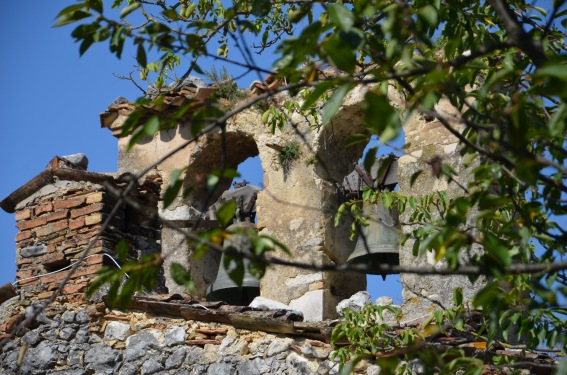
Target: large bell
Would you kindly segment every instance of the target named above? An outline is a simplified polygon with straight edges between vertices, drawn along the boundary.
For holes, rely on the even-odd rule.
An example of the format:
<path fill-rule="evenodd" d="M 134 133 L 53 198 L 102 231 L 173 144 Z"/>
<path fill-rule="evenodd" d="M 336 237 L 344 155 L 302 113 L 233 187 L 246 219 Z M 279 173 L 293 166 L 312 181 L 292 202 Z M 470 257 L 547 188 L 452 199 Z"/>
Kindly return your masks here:
<path fill-rule="evenodd" d="M 250 304 L 255 297 L 259 296 L 260 292 L 260 281 L 248 272 L 249 260 L 245 258 L 243 259 L 244 275 L 241 288 L 230 278 L 230 274 L 236 267 L 236 263 L 232 260 L 225 269 L 226 257 L 223 253 L 216 279 L 207 290 L 207 300 L 212 301 L 223 301 L 231 305 L 245 306 Z M 223 246 L 224 250 L 231 247 L 236 249 L 240 252 L 249 252 L 251 246 L 248 236 L 244 233 L 240 234 L 234 234 L 224 242 Z M 230 232 L 236 232 L 237 230 L 256 229 L 255 224 L 246 221 L 233 224 L 226 229 Z"/>
<path fill-rule="evenodd" d="M 354 250 L 347 260 L 348 264 L 364 264 L 368 266 L 368 274 L 380 274 L 384 280 L 386 274 L 392 274 L 379 269 L 379 264 L 399 265 L 399 250 L 400 232 L 399 215 L 396 207 L 390 209 L 386 208 L 380 199 L 379 202 L 374 204 L 365 204 L 363 208 L 363 215 L 369 219 L 369 225 L 361 228 L 361 232 Z"/>

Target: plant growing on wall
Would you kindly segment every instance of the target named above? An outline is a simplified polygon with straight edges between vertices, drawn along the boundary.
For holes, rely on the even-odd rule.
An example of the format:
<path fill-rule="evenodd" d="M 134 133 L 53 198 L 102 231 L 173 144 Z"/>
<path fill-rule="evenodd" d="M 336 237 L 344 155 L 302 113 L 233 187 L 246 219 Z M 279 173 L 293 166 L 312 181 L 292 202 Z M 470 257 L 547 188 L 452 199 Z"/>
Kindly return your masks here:
<path fill-rule="evenodd" d="M 299 159 L 301 155 L 301 151 L 299 142 L 295 141 L 291 141 L 284 144 L 278 154 L 278 161 L 282 169 L 284 174 L 284 178 L 288 178 L 293 162 Z"/>
<path fill-rule="evenodd" d="M 215 66 L 211 66 L 211 70 L 205 73 L 206 78 L 210 80 L 217 89 L 215 93 L 217 97 L 225 99 L 229 102 L 231 106 L 242 100 L 246 97 L 246 94 L 239 89 L 237 84 L 232 76 L 228 72 L 226 66 L 223 66 L 220 73 L 216 70 Z"/>
<path fill-rule="evenodd" d="M 515 0 L 481 0 L 413 1 L 367 0 L 344 2 L 237 0 L 231 3 L 216 1 L 114 1 L 111 7 L 120 9 L 119 18 L 107 10 L 101 0 L 83 0 L 60 11 L 56 26 L 75 24 L 72 34 L 83 54 L 95 42 L 108 43 L 111 52 L 120 58 L 125 42 L 135 43 L 137 62 L 143 71 L 149 64 L 147 51 L 155 52 L 154 72 L 141 77 L 158 83 L 166 81 L 165 68 L 180 55 L 191 58 L 183 65 L 182 78 L 203 70 L 199 66 L 214 46 L 218 59 L 266 75 L 271 69 L 255 64 L 244 34 L 252 38 L 255 52 L 263 53 L 275 46 L 277 77 L 285 77 L 287 84 L 278 89 L 301 99 L 301 110 L 311 114 L 323 104 L 317 130 L 326 131 L 352 89 L 366 87 L 361 115 L 365 132 L 351 136 L 347 143 L 353 145 L 377 135 L 383 144 L 397 137 L 405 120 L 389 99 L 388 92 L 393 87 L 404 97 L 406 114 L 417 112 L 438 123 L 461 142 L 465 163 L 475 163 L 470 184 L 459 186 L 464 195 L 450 200 L 436 194 L 421 198 L 399 198 L 416 224 L 414 254 L 432 253 L 436 260 L 447 260 L 447 271 L 394 268 L 396 272 L 454 273 L 467 275 L 472 281 L 484 274 L 491 281 L 472 299 L 473 307 L 481 310 L 488 344 L 507 339 L 512 321 L 520 330 L 530 349 L 544 344 L 564 353 L 567 349 L 565 250 L 567 246 L 567 231 L 554 220 L 567 214 L 567 133 L 567 52 L 564 29 L 567 25 L 566 0 L 546 2 Z M 228 119 L 276 92 L 268 92 L 226 113 L 214 107 L 205 107 L 195 113 L 191 124 L 194 135 L 222 128 Z M 124 134 L 137 129 L 140 134 L 152 135 L 176 121 L 188 108 L 181 108 L 169 118 L 150 117 L 146 100 L 140 100 L 139 107 L 124 124 Z M 423 171 L 453 184 L 458 184 L 457 173 L 436 156 L 424 161 L 428 168 L 416 172 L 413 183 Z M 273 132 L 292 123 L 283 111 L 270 108 L 263 118 Z M 468 365 L 441 357 L 436 365 L 441 373 L 452 373 Z M 444 98 L 460 116 L 458 128 L 436 105 Z M 464 264 L 459 254 L 478 244 L 484 250 Z M 214 248 L 217 233 L 190 234 Z M 481 365 L 475 362 L 475 373 L 494 363 L 488 356 Z M 440 206 L 442 214 L 432 218 L 429 207 Z M 366 200 L 376 199 L 371 189 L 362 196 Z M 473 211 L 479 213 L 471 224 L 467 221 Z M 331 66 L 336 74 L 319 74 Z M 267 239 L 256 252 L 261 258 Z M 367 165 L 375 157 L 375 151 L 368 154 Z M 171 186 L 173 194 L 179 193 L 180 186 Z M 422 355 L 435 355 L 421 347 Z"/>

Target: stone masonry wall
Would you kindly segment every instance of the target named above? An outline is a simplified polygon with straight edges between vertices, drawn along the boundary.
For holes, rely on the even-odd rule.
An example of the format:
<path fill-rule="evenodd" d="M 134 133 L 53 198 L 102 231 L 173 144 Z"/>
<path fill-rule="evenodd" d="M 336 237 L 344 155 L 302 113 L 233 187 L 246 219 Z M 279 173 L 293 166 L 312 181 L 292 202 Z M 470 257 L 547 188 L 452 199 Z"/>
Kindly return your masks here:
<path fill-rule="evenodd" d="M 285 336 L 236 328 L 227 325 L 155 316 L 147 313 L 135 312 L 126 313 L 101 308 L 68 306 L 48 314 L 49 321 L 24 332 L 0 349 L 0 366 L 6 375 L 17 374 L 17 357 L 23 353 L 19 375 L 57 374 L 61 375 L 106 374 L 132 375 L 137 374 L 183 375 L 198 374 L 232 375 L 289 374 L 338 374 L 338 363 L 330 359 L 331 346 L 323 342 L 302 337 Z M 357 368 L 357 373 L 376 374 L 377 367 L 364 364 Z M 2 304 L 3 309 L 19 302 L 16 297 Z"/>

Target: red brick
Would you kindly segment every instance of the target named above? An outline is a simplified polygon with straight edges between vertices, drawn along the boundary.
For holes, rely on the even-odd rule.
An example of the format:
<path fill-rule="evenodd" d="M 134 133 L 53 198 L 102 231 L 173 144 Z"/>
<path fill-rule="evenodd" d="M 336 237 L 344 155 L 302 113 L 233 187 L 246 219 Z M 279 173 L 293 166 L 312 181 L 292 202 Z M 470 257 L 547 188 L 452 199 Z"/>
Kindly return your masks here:
<path fill-rule="evenodd" d="M 41 218 L 36 218 L 31 220 L 23 221 L 20 222 L 16 224 L 16 227 L 21 231 L 22 231 L 40 226 L 46 224 L 46 218 L 44 217 L 39 217 Z"/>
<path fill-rule="evenodd" d="M 53 209 L 53 204 L 50 202 L 35 207 L 34 212 L 35 216 L 38 216 L 46 212 L 51 212 Z"/>
<path fill-rule="evenodd" d="M 25 316 L 23 313 L 14 316 L 8 320 L 8 322 L 6 324 L 6 332 L 12 332 L 16 327 L 18 325 L 25 320 Z"/>
<path fill-rule="evenodd" d="M 53 252 L 43 255 L 41 258 L 41 263 L 46 266 L 54 268 L 55 267 L 60 268 L 66 265 L 67 265 L 68 261 L 65 259 L 65 255 L 59 252 Z"/>
<path fill-rule="evenodd" d="M 102 264 L 104 257 L 104 255 L 102 254 L 99 254 L 95 255 L 86 259 L 85 263 L 88 265 L 98 264 Z"/>
<path fill-rule="evenodd" d="M 15 237 L 15 241 L 18 242 L 31 238 L 33 234 L 34 233 L 30 230 L 31 231 L 27 231 L 19 232 Z"/>
<path fill-rule="evenodd" d="M 15 213 L 15 220 L 17 221 L 26 220 L 30 218 L 31 216 L 31 209 L 24 209 L 26 210 L 21 210 Z"/>
<path fill-rule="evenodd" d="M 22 258 L 17 260 L 16 259 L 16 264 L 18 267 L 23 265 L 32 263 L 32 258 Z"/>
<path fill-rule="evenodd" d="M 27 278 L 33 276 L 34 276 L 34 270 L 32 269 L 21 269 L 16 272 L 16 279 L 20 279 Z"/>
<path fill-rule="evenodd" d="M 46 220 L 47 222 L 51 222 L 67 218 L 68 210 L 60 210 L 46 215 Z"/>
<path fill-rule="evenodd" d="M 86 291 L 87 284 L 85 283 L 81 283 L 79 284 L 69 284 L 65 286 L 64 287 L 62 292 L 64 293 L 62 294 L 73 294 Z"/>
<path fill-rule="evenodd" d="M 64 220 L 53 223 L 51 223 L 40 228 L 36 230 L 36 236 L 39 237 L 45 236 L 50 234 L 64 230 L 68 228 L 68 224 L 67 220 Z"/>
<path fill-rule="evenodd" d="M 41 277 L 41 282 L 44 284 L 48 284 L 59 281 L 65 279 L 69 272 L 69 270 L 59 272 L 55 273 L 44 276 Z"/>
<path fill-rule="evenodd" d="M 74 220 L 70 220 L 69 224 L 69 228 L 70 230 L 74 230 L 83 227 L 85 224 L 85 219 L 84 217 L 80 217 L 80 218 Z"/>
<path fill-rule="evenodd" d="M 39 279 L 40 278 L 35 278 L 31 279 L 18 281 L 17 285 L 21 286 L 26 285 L 32 285 L 38 283 Z"/>
<path fill-rule="evenodd" d="M 92 275 L 96 273 L 101 267 L 101 265 L 99 264 L 96 264 L 85 267 L 80 268 L 73 274 L 72 278 L 76 278 L 87 275 Z"/>
<path fill-rule="evenodd" d="M 93 204 L 77 209 L 71 211 L 71 218 L 75 218 L 93 213 L 102 211 L 103 205 L 102 203 L 95 203 L 97 204 Z"/>
<path fill-rule="evenodd" d="M 82 205 L 85 201 L 85 196 L 81 196 L 76 198 L 65 200 L 58 200 L 54 202 L 54 206 L 55 210 L 77 207 Z"/>

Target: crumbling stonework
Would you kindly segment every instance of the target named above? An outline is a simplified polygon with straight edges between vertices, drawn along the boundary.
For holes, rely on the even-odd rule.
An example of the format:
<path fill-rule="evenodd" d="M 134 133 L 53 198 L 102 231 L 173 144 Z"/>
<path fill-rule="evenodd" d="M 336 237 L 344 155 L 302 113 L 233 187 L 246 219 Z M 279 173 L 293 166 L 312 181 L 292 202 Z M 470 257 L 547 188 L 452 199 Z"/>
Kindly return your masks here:
<path fill-rule="evenodd" d="M 322 340 L 321 334 L 317 333 L 320 339 L 280 333 L 276 332 L 293 326 L 293 322 L 285 319 L 264 318 L 264 324 L 276 331 L 271 333 L 262 328 L 261 321 L 248 329 L 238 327 L 238 321 L 245 318 L 245 313 L 230 313 L 235 325 L 182 319 L 178 317 L 133 310 L 126 312 L 108 309 L 103 304 L 93 305 L 86 308 L 71 304 L 56 308 L 50 308 L 44 324 L 36 324 L 30 329 L 22 331 L 18 337 L 4 345 L 0 350 L 0 366 L 5 374 L 39 375 L 46 374 L 165 374 L 240 374 L 244 375 L 277 374 L 338 374 L 338 363 L 332 359 L 330 345 Z M 1 305 L 2 309 L 9 309 L 20 302 L 17 297 Z M 202 308 L 196 308 L 203 313 L 202 319 L 214 317 L 214 310 L 208 312 Z M 360 365 L 356 373 L 367 373 L 368 362 Z M 18 371 L 18 356 L 22 354 L 22 361 Z M 317 327 L 313 325 L 312 332 L 322 332 Z M 155 300 L 156 305 L 165 305 Z"/>
<path fill-rule="evenodd" d="M 445 178 L 434 176 L 428 163 L 435 158 L 439 158 L 442 162 L 450 165 L 458 174 L 457 179 L 461 185 L 466 186 L 470 179 L 469 169 L 463 165 L 463 161 L 460 155 L 461 147 L 457 138 L 447 130 L 439 120 L 415 113 L 405 122 L 404 128 L 406 141 L 409 145 L 406 154 L 399 159 L 398 164 L 399 192 L 404 195 L 418 197 L 430 194 L 434 192 L 446 192 L 449 199 L 464 195 L 463 189 L 454 183 L 449 184 Z M 401 274 L 404 317 L 417 317 L 426 315 L 442 306 L 449 309 L 453 304 L 453 292 L 455 288 L 461 287 L 463 291 L 464 303 L 469 303 L 480 288 L 484 283 L 484 277 L 480 277 L 473 285 L 466 276 L 442 276 Z M 444 261 L 436 262 L 433 255 L 419 258 L 412 255 L 414 240 L 410 237 L 400 249 L 400 266 L 446 267 Z M 435 109 L 452 123 L 457 131 L 463 131 L 464 127 L 459 125 L 460 115 L 446 100 L 441 100 Z M 420 170 L 424 171 L 411 186 L 410 182 L 413 174 Z M 405 233 L 410 233 L 413 229 L 412 225 L 407 225 L 402 228 Z M 406 212 L 400 219 L 407 224 L 410 213 Z M 432 216 L 438 215 L 437 211 L 432 209 Z"/>
<path fill-rule="evenodd" d="M 138 259 L 147 254 L 160 252 L 160 223 L 150 214 L 139 212 L 125 204 L 121 205 L 106 229 L 101 232 L 102 224 L 116 205 L 117 199 L 107 190 L 121 188 L 126 185 L 112 176 L 88 172 L 80 169 L 63 169 L 58 164 L 62 160 L 56 157 L 42 173 L 2 201 L 3 208 L 14 211 L 19 231 L 16 237 L 16 283 L 21 298 L 30 301 L 48 300 L 68 275 L 71 267 L 80 259 L 90 243 L 90 249 L 84 260 L 65 285 L 55 304 L 82 301 L 88 285 L 96 277 L 96 273 L 104 264 L 116 268 L 116 246 L 119 240 L 125 239 L 131 247 L 131 259 Z M 129 199 L 149 209 L 156 211 L 159 187 L 149 182 L 134 189 L 129 195 Z M 7 320 L 0 321 L 0 332 L 9 332 Z M 158 283 L 156 290 L 164 290 Z M 23 313 L 14 309 L 14 315 Z"/>
<path fill-rule="evenodd" d="M 169 177 L 176 168 L 189 165 L 184 185 L 193 189 L 186 201 L 180 198 L 169 208 L 161 211 L 162 216 L 189 228 L 209 208 L 231 181 L 222 181 L 217 192 L 209 195 L 206 176 L 210 169 L 221 166 L 221 151 L 226 153 L 226 167 L 235 168 L 248 157 L 259 155 L 264 173 L 264 190 L 258 194 L 257 207 L 258 228 L 261 233 L 270 235 L 288 245 L 292 253 L 291 260 L 319 265 L 340 264 L 345 263 L 357 242 L 349 240 L 350 223 L 347 219 L 336 228 L 332 220 L 340 203 L 337 186 L 352 169 L 353 163 L 361 157 L 363 146 L 344 148 L 344 142 L 352 134 L 365 132 L 361 125 L 362 105 L 367 88 L 360 86 L 350 91 L 331 124 L 320 128 L 298 114 L 293 114 L 283 130 L 273 135 L 261 120 L 261 111 L 249 109 L 230 119 L 226 125 L 223 144 L 220 129 L 212 129 L 195 142 L 191 142 L 190 126 L 182 120 L 176 127 L 161 131 L 153 138 L 144 140 L 127 152 L 129 137 L 118 137 L 119 157 L 119 171 L 137 173 L 161 159 L 174 148 L 187 143 L 185 148 L 160 164 L 152 173 L 158 174 L 166 187 L 169 183 Z M 287 304 L 302 311 L 308 321 L 335 317 L 335 307 L 338 302 L 358 291 L 366 289 L 365 275 L 353 273 L 315 272 L 283 267 L 270 267 L 261 282 L 261 295 Z M 407 154 L 400 159 L 398 180 L 401 194 L 418 196 L 435 191 L 448 191 L 449 197 L 460 193 L 454 184 L 449 186 L 445 180 L 429 177 L 425 172 L 413 187 L 409 186 L 411 175 L 419 169 L 429 170 L 427 161 L 436 156 L 444 157 L 457 171 L 463 171 L 457 140 L 437 121 L 428 121 L 415 114 L 405 125 L 406 142 L 411 144 Z M 184 246 L 182 235 L 165 228 L 162 234 L 163 251 L 168 255 L 165 268 L 168 275 L 168 264 L 175 260 L 188 268 L 196 284 L 197 294 L 203 295 L 208 285 L 214 281 L 219 262 L 218 254 L 211 253 L 195 261 L 191 258 L 192 250 Z M 442 305 L 453 298 L 438 291 L 448 278 L 423 278 L 423 280 L 439 280 L 433 283 L 421 283 L 422 278 L 404 274 L 402 278 L 404 302 L 408 318 L 423 314 L 422 300 L 439 297 Z M 119 136 L 119 129 L 132 111 L 126 104 L 110 107 L 101 117 L 103 126 L 112 130 L 114 135 Z M 285 145 L 295 141 L 301 144 L 301 158 L 293 163 L 290 173 L 285 173 L 277 162 L 279 153 Z M 401 265 L 428 264 L 426 260 L 416 260 L 411 254 L 411 240 L 400 251 Z M 463 287 L 465 298 L 470 298 L 477 289 L 464 279 L 456 277 L 449 283 Z M 459 112 L 449 112 L 450 104 L 441 102 L 438 109 L 449 116 L 452 124 L 459 124 Z M 404 101 L 391 86 L 388 99 L 403 111 Z M 175 110 L 174 97 L 159 109 L 165 112 Z M 181 288 L 168 280 L 169 291 L 182 292 Z M 425 301 L 426 312 L 431 304 Z M 420 302 L 417 306 L 415 296 Z"/>
<path fill-rule="evenodd" d="M 258 194 L 257 205 L 258 231 L 270 235 L 289 246 L 292 253 L 290 258 L 283 254 L 277 255 L 291 260 L 321 265 L 344 262 L 356 244 L 349 240 L 349 222 L 336 229 L 333 223 L 333 216 L 340 203 L 337 185 L 352 168 L 352 164 L 361 156 L 363 146 L 344 149 L 344 142 L 352 134 L 363 131 L 360 120 L 362 91 L 355 89 L 329 128 L 318 130 L 301 117 L 293 118 L 294 126 L 286 126 L 281 133 L 272 134 L 262 121 L 262 113 L 256 109 L 246 110 L 228 121 L 224 133 L 224 148 L 220 129 L 213 129 L 160 164 L 150 173 L 157 175 L 168 187 L 171 173 L 176 169 L 187 166 L 189 171 L 185 177 L 185 186 L 193 188 L 186 200 L 180 198 L 169 207 L 159 211 L 163 218 L 170 220 L 185 228 L 190 227 L 197 221 L 229 186 L 231 181 L 221 181 L 216 192 L 210 194 L 207 185 L 207 175 L 212 168 L 221 168 L 222 152 L 226 153 L 226 168 L 235 168 L 248 157 L 259 156 L 264 174 L 264 189 Z M 312 272 L 293 268 L 270 267 L 261 282 L 261 295 L 282 302 L 302 311 L 307 320 L 318 320 L 336 317 L 335 306 L 341 300 L 366 287 L 365 275 L 353 273 Z M 129 137 L 118 137 L 119 157 L 119 172 L 138 173 L 164 157 L 173 149 L 189 141 L 191 137 L 189 122 L 180 121 L 174 128 L 160 131 L 155 137 L 144 140 L 127 151 Z M 194 281 L 197 294 L 203 297 L 208 286 L 215 280 L 219 262 L 218 254 L 210 252 L 196 261 L 191 258 L 192 250 L 184 242 L 181 234 L 165 227 L 162 231 L 162 250 L 166 257 L 164 268 L 167 276 L 170 262 L 177 262 L 187 267 Z M 102 116 L 102 125 L 112 130 L 114 135 L 119 136 L 119 130 L 130 113 L 127 106 L 111 106 Z M 289 173 L 285 175 L 278 161 L 278 154 L 285 145 L 294 141 L 301 144 L 302 158 L 293 163 Z M 168 279 L 167 284 L 170 292 L 184 292 L 183 288 Z M 306 164 L 307 159 L 319 159 L 319 163 Z"/>

